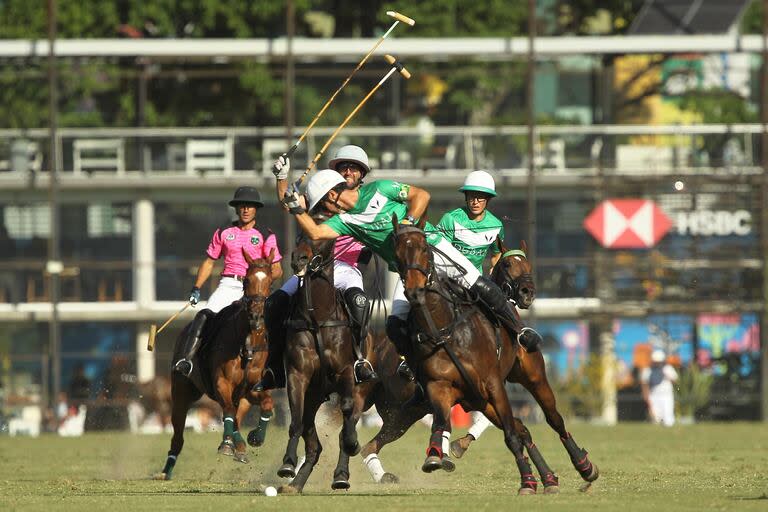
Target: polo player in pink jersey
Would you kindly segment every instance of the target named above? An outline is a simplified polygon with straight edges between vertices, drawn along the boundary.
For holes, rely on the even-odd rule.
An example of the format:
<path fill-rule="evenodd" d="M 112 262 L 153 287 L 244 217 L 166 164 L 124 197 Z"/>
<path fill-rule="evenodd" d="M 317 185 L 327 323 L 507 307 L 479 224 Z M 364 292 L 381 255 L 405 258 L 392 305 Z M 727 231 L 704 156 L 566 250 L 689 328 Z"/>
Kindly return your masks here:
<path fill-rule="evenodd" d="M 361 243 L 348 236 L 337 237 L 335 245 L 334 280 L 335 287 L 341 291 L 348 306 L 354 326 L 353 335 L 360 349 L 360 355 L 365 352 L 364 344 L 367 334 L 369 307 L 369 300 L 363 289 L 363 277 L 359 267 L 359 263 L 367 263 L 372 254 Z M 290 300 L 299 288 L 299 278 L 294 275 L 286 281 L 280 289 L 272 294 L 265 304 L 265 319 L 269 337 L 282 347 L 286 334 L 285 322 L 290 309 Z M 333 159 L 329 161 L 329 166 L 344 177 L 350 190 L 361 186 L 365 177 L 370 171 L 367 154 L 362 148 L 352 145 L 340 147 Z M 275 353 L 274 357 L 270 349 L 270 359 L 263 379 L 254 386 L 255 391 L 285 386 L 285 377 L 282 362 L 282 349 Z M 275 163 L 273 171 L 277 179 L 277 190 L 278 198 L 282 198 L 288 186 L 287 179 L 291 161 L 283 155 Z M 354 364 L 355 381 L 360 383 L 379 379 L 370 362 L 362 355 Z"/>
<path fill-rule="evenodd" d="M 224 266 L 219 284 L 209 298 L 205 308 L 196 315 L 184 344 L 184 357 L 175 363 L 174 369 L 186 376 L 190 375 L 193 365 L 192 361 L 201 343 L 203 328 L 207 319 L 243 296 L 243 282 L 248 266 L 242 251 L 246 250 L 253 259 L 265 258 L 274 250 L 271 272 L 273 280 L 282 277 L 281 257 L 275 235 L 270 231 L 264 231 L 256 225 L 257 210 L 264 206 L 256 189 L 252 187 L 241 187 L 236 190 L 233 198 L 229 203 L 237 212 L 238 220 L 231 225 L 216 229 L 206 252 L 206 258 L 200 266 L 195 283 L 190 292 L 189 301 L 194 307 L 200 300 L 200 288 L 210 276 L 216 260 L 223 258 Z"/>

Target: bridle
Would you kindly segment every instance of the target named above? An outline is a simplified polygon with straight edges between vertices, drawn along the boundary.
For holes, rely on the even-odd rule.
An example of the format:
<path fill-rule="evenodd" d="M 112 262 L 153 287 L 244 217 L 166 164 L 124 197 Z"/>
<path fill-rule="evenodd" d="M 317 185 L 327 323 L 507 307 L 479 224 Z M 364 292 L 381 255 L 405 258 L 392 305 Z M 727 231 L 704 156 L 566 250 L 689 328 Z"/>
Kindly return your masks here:
<path fill-rule="evenodd" d="M 520 281 L 532 282 L 532 275 L 529 273 L 524 273 L 514 279 L 510 277 L 508 273 L 504 272 L 503 273 L 500 268 L 496 271 L 502 273 L 503 282 L 499 286 L 507 299 L 517 304 L 517 298 L 519 297 Z M 527 259 L 527 257 L 524 251 L 517 249 L 513 249 L 503 253 L 501 257 L 502 263 L 507 257 L 514 256 L 520 256 Z"/>
<path fill-rule="evenodd" d="M 406 276 L 408 270 L 415 270 L 421 273 L 425 276 L 427 282 L 426 287 L 433 283 L 435 274 L 434 269 L 434 256 L 430 246 L 427 243 L 428 259 L 427 267 L 417 263 L 409 263 L 405 264 L 398 262 L 398 269 L 404 285 Z M 412 233 L 424 235 L 424 231 L 416 226 L 405 225 L 403 226 L 399 226 L 395 234 L 396 237 Z"/>
<path fill-rule="evenodd" d="M 248 295 L 246 292 L 241 300 L 249 315 L 249 324 L 252 331 L 258 331 L 264 328 L 264 322 L 263 307 L 260 314 L 256 312 L 256 306 L 265 304 L 268 296 L 260 294 Z M 249 266 L 243 284 L 246 291 L 248 284 L 248 274 L 253 270 L 265 272 L 266 276 L 271 276 L 271 263 L 267 262 L 259 263 Z"/>

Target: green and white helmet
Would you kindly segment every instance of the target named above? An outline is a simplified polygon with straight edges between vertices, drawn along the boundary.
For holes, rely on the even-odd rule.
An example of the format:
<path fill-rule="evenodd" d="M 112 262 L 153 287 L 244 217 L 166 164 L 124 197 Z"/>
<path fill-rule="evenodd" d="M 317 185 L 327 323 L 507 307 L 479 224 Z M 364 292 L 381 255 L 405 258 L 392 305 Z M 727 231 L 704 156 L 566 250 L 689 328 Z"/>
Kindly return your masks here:
<path fill-rule="evenodd" d="M 315 172 L 310 178 L 307 184 L 308 210 L 311 211 L 324 196 L 332 189 L 339 184 L 346 183 L 346 181 L 340 174 L 330 169 L 326 169 Z"/>
<path fill-rule="evenodd" d="M 482 192 L 494 197 L 498 195 L 495 190 L 495 183 L 491 174 L 483 170 L 477 170 L 479 171 L 474 171 L 468 174 L 463 185 L 459 190 L 463 192 L 472 191 Z"/>

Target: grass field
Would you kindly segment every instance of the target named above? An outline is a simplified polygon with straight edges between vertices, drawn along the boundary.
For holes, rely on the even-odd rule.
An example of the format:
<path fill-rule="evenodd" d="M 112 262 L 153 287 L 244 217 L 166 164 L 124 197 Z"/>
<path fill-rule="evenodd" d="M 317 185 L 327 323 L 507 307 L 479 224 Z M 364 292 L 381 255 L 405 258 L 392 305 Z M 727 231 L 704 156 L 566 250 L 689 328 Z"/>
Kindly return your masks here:
<path fill-rule="evenodd" d="M 488 510 L 612 510 L 660 512 L 670 510 L 768 510 L 768 429 L 760 423 L 686 425 L 667 429 L 644 424 L 624 424 L 613 428 L 574 423 L 570 429 L 576 439 L 589 450 L 591 459 L 601 469 L 601 477 L 587 493 L 579 491 L 581 481 L 554 433 L 542 424 L 530 428 L 544 455 L 560 477 L 561 494 L 516 497 L 520 477 L 498 431 L 489 431 L 459 462 L 455 473 L 424 474 L 420 471 L 429 431 L 418 424 L 399 441 L 382 451 L 384 467 L 402 478 L 399 485 L 374 485 L 358 456 L 352 460 L 351 491 L 330 491 L 330 482 L 337 455 L 337 434 L 330 430 L 321 436 L 325 451 L 302 496 L 265 497 L 260 491 L 266 485 L 278 485 L 282 482 L 275 474 L 284 450 L 286 430 L 270 430 L 267 447 L 250 450 L 250 464 L 243 465 L 216 454 L 219 434 L 189 434 L 171 482 L 150 481 L 149 476 L 161 469 L 169 443 L 169 435 L 92 434 L 70 439 L 46 435 L 37 439 L 0 437 L 0 510 L 162 511 L 167 510 L 323 510 L 368 512 L 386 510 L 463 510 L 469 512 Z M 374 430 L 360 430 L 362 441 L 368 441 Z"/>

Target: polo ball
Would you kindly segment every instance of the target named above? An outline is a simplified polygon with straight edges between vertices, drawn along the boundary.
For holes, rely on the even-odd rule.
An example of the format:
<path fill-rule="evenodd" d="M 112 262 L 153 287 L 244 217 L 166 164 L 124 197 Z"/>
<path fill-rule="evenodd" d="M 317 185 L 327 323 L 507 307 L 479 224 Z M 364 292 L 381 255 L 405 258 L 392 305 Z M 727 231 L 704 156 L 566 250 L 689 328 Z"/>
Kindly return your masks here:
<path fill-rule="evenodd" d="M 272 486 L 268 486 L 265 490 L 264 493 L 267 497 L 268 496 L 272 497 L 277 496 L 278 493 L 276 488 Z"/>

